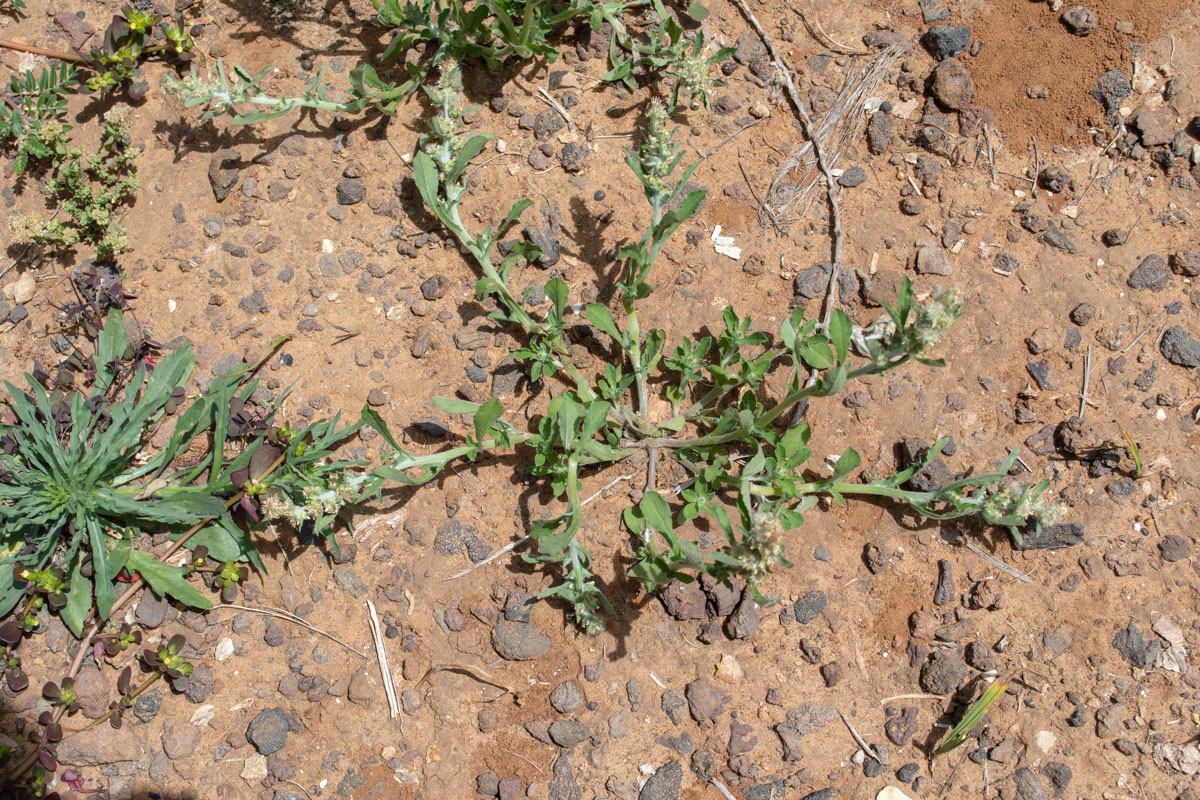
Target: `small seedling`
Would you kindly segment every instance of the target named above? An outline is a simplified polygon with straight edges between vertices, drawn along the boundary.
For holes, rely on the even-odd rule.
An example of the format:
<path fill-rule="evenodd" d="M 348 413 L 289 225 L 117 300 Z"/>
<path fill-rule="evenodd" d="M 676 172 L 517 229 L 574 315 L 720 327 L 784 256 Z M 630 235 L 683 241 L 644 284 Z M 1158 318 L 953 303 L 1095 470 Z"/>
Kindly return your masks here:
<path fill-rule="evenodd" d="M 181 14 L 177 19 L 160 19 L 151 11 L 144 11 L 126 4 L 119 14 L 114 15 L 99 46 L 93 49 L 87 63 L 95 72 L 85 83 L 89 91 L 105 93 L 124 87 L 130 99 L 136 101 L 144 97 L 150 87 L 141 74 L 141 62 L 155 54 L 165 54 L 181 62 L 191 61 L 194 44 L 188 33 L 185 21 Z"/>
<path fill-rule="evenodd" d="M 1127 448 L 1134 463 L 1134 479 L 1141 479 L 1144 469 L 1139 449 L 1132 437 L 1128 432 L 1123 432 L 1123 436 L 1125 440 Z"/>
<path fill-rule="evenodd" d="M 986 715 L 991 706 L 1007 690 L 1007 684 L 996 681 L 991 684 L 961 719 L 939 744 L 933 753 L 934 757 L 946 754 L 960 746 L 965 742 L 970 734 Z"/>

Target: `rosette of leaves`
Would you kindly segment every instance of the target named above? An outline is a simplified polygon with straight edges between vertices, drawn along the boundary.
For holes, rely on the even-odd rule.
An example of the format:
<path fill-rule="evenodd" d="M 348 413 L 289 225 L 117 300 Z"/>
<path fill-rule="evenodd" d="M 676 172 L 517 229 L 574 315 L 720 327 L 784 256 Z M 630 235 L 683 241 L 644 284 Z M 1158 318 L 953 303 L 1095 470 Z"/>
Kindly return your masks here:
<path fill-rule="evenodd" d="M 109 92 L 123 86 L 130 99 L 136 102 L 142 99 L 150 88 L 142 74 L 141 63 L 152 54 L 166 54 L 180 62 L 189 62 L 193 57 L 193 41 L 188 34 L 184 17 L 161 20 L 152 12 L 139 9 L 131 5 L 125 5 L 119 13 L 114 15 L 103 36 L 102 43 L 91 51 L 87 64 L 96 72 L 86 82 L 87 89 L 96 92 Z"/>
<path fill-rule="evenodd" d="M 192 604 L 208 605 L 206 599 L 185 581 L 181 569 L 162 564 L 131 549 L 133 531 L 192 524 L 224 513 L 224 503 L 205 487 L 166 483 L 160 488 L 147 484 L 162 477 L 173 460 L 202 429 L 197 413 L 180 420 L 166 447 L 149 460 L 140 460 L 146 441 L 163 417 L 174 390 L 187 382 L 193 361 L 189 348 L 177 349 L 151 370 L 144 361 L 132 366 L 123 360 L 128 344 L 121 312 L 111 310 L 96 343 L 94 383 L 88 392 L 49 393 L 30 376 L 28 392 L 7 384 L 16 423 L 0 426 L 0 434 L 17 446 L 0 457 L 0 566 L 0 615 L 8 615 L 24 592 L 13 579 L 14 566 L 30 576 L 50 568 L 66 576 L 61 617 L 78 636 L 93 602 L 101 616 L 107 616 L 114 599 L 113 581 L 121 570 L 140 571 L 157 590 Z"/>
<path fill-rule="evenodd" d="M 175 691 L 182 692 L 186 691 L 190 674 L 195 666 L 181 655 L 187 639 L 181 634 L 177 634 L 155 649 L 145 649 L 140 659 L 146 668 L 160 675 L 167 680 Z"/>

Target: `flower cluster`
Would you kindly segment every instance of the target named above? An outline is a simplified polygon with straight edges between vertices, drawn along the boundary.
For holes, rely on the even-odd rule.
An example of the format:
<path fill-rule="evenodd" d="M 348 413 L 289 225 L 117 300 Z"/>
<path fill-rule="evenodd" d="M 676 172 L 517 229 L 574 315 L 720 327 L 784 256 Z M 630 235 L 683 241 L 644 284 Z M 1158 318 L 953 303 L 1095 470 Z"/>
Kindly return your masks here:
<path fill-rule="evenodd" d="M 641 172 L 647 198 L 653 208 L 659 208 L 671 194 L 672 187 L 666 183 L 666 179 L 673 171 L 680 158 L 679 148 L 672 140 L 673 133 L 666 130 L 667 110 L 659 100 L 653 100 L 647 112 L 647 125 L 643 130 L 644 136 L 637 153 L 637 162 Z"/>
<path fill-rule="evenodd" d="M 756 513 L 750 526 L 741 542 L 734 547 L 731 554 L 742 563 L 738 573 L 750 586 L 757 586 L 773 567 L 784 560 L 785 547 L 784 542 L 784 525 L 778 516 L 768 513 Z"/>
<path fill-rule="evenodd" d="M 463 146 L 460 120 L 463 113 L 461 69 L 453 59 L 445 58 L 439 64 L 439 78 L 435 85 L 423 87 L 437 113 L 428 121 L 430 132 L 422 137 L 421 148 L 432 158 L 441 176 L 445 176 L 453 166 Z"/>
<path fill-rule="evenodd" d="M 350 474 L 344 471 L 336 471 L 324 481 L 307 484 L 301 490 L 302 502 L 296 503 L 282 491 L 270 490 L 262 497 L 260 509 L 264 519 L 271 520 L 281 519 L 297 527 L 306 521 L 334 515 L 345 505 L 354 501 L 361 485 L 369 478 L 368 474 Z"/>
<path fill-rule="evenodd" d="M 1007 517 L 1014 517 L 1027 520 L 1035 517 L 1044 525 L 1054 524 L 1062 515 L 1066 507 L 1062 500 L 1046 500 L 1043 493 L 1028 488 L 1023 484 L 1015 481 L 1005 485 L 995 492 L 987 496 L 983 503 L 981 512 L 985 520 L 997 520 Z"/>
<path fill-rule="evenodd" d="M 944 334 L 962 314 L 962 305 L 958 300 L 957 290 L 953 287 L 935 293 L 932 302 L 918 309 L 915 322 L 906 328 L 908 351 L 915 356 L 920 356 L 936 345 Z"/>

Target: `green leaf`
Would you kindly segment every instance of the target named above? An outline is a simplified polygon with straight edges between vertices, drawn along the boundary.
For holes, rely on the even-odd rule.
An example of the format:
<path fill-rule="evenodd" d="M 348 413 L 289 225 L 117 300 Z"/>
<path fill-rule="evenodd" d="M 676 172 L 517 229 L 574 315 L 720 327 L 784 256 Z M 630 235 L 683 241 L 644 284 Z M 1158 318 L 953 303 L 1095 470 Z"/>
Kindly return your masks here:
<path fill-rule="evenodd" d="M 486 145 L 489 140 L 493 138 L 493 134 L 480 134 L 470 138 L 462 145 L 462 149 L 447 173 L 447 181 L 455 181 L 469 163 Z"/>
<path fill-rule="evenodd" d="M 645 532 L 647 527 L 645 517 L 639 508 L 635 506 L 627 506 L 623 512 L 623 518 L 626 525 L 632 533 L 639 536 Z"/>
<path fill-rule="evenodd" d="M 703 22 L 709 15 L 709 10 L 699 3 L 693 1 L 687 8 L 687 15 L 697 22 Z"/>
<path fill-rule="evenodd" d="M 545 293 L 547 297 L 551 302 L 558 320 L 561 320 L 565 308 L 568 300 L 569 292 L 569 288 L 565 282 L 558 278 L 554 278 L 545 285 Z"/>
<path fill-rule="evenodd" d="M 478 404 L 456 398 L 442 397 L 433 397 L 432 402 L 437 408 L 450 414 L 476 414 L 482 407 Z"/>
<path fill-rule="evenodd" d="M 532 205 L 533 201 L 529 199 L 523 199 L 514 203 L 504 221 L 498 227 L 495 234 L 498 239 L 509 227 L 517 222 L 525 209 Z"/>
<path fill-rule="evenodd" d="M 799 355 L 809 366 L 819 370 L 827 369 L 835 363 L 833 351 L 830 347 L 828 342 L 824 336 L 816 335 L 808 338 L 800 347 Z"/>
<path fill-rule="evenodd" d="M 811 429 L 808 424 L 802 422 L 786 431 L 780 441 L 779 448 L 785 455 L 793 455 L 806 445 L 810 438 L 811 434 Z"/>
<path fill-rule="evenodd" d="M 589 403 L 584 415 L 582 437 L 588 440 L 592 437 L 606 425 L 611 405 L 605 401 L 596 400 Z"/>
<path fill-rule="evenodd" d="M 116 308 L 111 308 L 108 312 L 104 325 L 99 334 L 97 342 L 96 376 L 93 390 L 94 394 L 104 394 L 111 385 L 114 378 L 111 365 L 121 359 L 128 345 L 122 312 Z"/>
<path fill-rule="evenodd" d="M 618 343 L 623 345 L 624 341 L 617 327 L 610 310 L 602 304 L 592 303 L 587 306 L 585 312 L 588 319 L 594 327 L 610 336 Z"/>
<path fill-rule="evenodd" d="M 370 427 L 378 432 L 392 448 L 398 451 L 402 450 L 400 445 L 390 430 L 387 424 L 379 414 L 367 405 L 364 405 L 360 415 L 361 419 Z"/>
<path fill-rule="evenodd" d="M 77 638 L 81 638 L 83 634 L 83 629 L 87 616 L 93 605 L 91 581 L 81 573 L 83 557 L 79 553 L 75 559 L 75 565 L 70 577 L 70 589 L 67 595 L 67 604 L 60 611 L 60 616 L 66 626 Z"/>
<path fill-rule="evenodd" d="M 95 595 L 97 611 L 101 618 L 105 618 L 110 614 L 115 598 L 112 583 L 114 575 L 109 565 L 106 538 L 99 521 L 94 517 L 88 516 L 83 523 L 87 531 L 95 581 Z M 83 511 L 77 515 L 77 528 L 80 524 L 79 517 L 83 517 Z"/>
<path fill-rule="evenodd" d="M 477 440 L 482 442 L 487 435 L 495 421 L 500 418 L 503 413 L 503 408 L 498 398 L 493 397 L 484 403 L 475 413 L 473 421 Z"/>
<path fill-rule="evenodd" d="M 131 552 L 126 568 L 138 573 L 154 591 L 158 595 L 172 597 L 190 607 L 206 610 L 212 608 L 212 603 L 186 579 L 186 574 L 183 568 L 162 563 L 149 554 L 141 552 Z"/>
<path fill-rule="evenodd" d="M 853 325 L 848 315 L 842 309 L 835 309 L 830 319 L 828 334 L 837 352 L 837 361 L 841 362 L 846 359 L 852 331 Z"/>
<path fill-rule="evenodd" d="M 431 209 L 438 210 L 442 204 L 438 195 L 439 187 L 439 178 L 437 168 L 430 156 L 423 151 L 418 151 L 413 160 L 413 175 L 416 186 L 424 201 Z"/>
<path fill-rule="evenodd" d="M 661 533 L 668 536 L 673 534 L 673 527 L 670 507 L 662 497 L 655 491 L 649 491 L 644 494 L 639 507 L 647 523 Z"/>
<path fill-rule="evenodd" d="M 838 480 L 847 475 L 859 466 L 861 462 L 861 456 L 852 448 L 846 448 L 834 467 L 833 480 Z"/>

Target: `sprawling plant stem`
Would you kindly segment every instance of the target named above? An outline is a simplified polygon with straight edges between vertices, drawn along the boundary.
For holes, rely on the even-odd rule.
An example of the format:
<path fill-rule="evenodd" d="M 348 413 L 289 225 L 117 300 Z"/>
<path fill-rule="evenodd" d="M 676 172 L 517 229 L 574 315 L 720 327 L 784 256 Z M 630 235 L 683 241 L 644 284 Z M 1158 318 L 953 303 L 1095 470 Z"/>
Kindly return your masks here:
<path fill-rule="evenodd" d="M 647 481 L 639 503 L 626 509 L 625 522 L 639 546 L 630 573 L 650 591 L 677 577 L 706 573 L 724 581 L 744 580 L 758 598 L 758 585 L 776 565 L 786 565 L 785 536 L 823 494 L 841 503 L 847 495 L 870 495 L 898 500 L 929 519 L 976 515 L 987 523 L 1007 526 L 1017 540 L 1029 522 L 1053 517 L 1056 505 L 1040 500 L 1048 482 L 1029 488 L 1002 485 L 1016 452 L 1000 472 L 968 477 L 934 492 L 912 491 L 902 486 L 936 457 L 944 442 L 930 449 L 923 462 L 865 485 L 847 479 L 861 462 L 857 453 L 847 448 L 828 479 L 802 479 L 801 469 L 810 456 L 807 424 L 780 431 L 776 424 L 802 400 L 836 394 L 851 380 L 895 369 L 910 361 L 938 366 L 927 354 L 962 311 L 953 291 L 937 292 L 926 306 L 917 306 L 907 279 L 895 308 L 866 327 L 856 327 L 845 312 L 835 311 L 821 329 L 798 308 L 780 325 L 778 349 L 764 349 L 770 338 L 729 307 L 723 313 L 724 329 L 715 337 L 686 339 L 664 360 L 665 331 L 643 329 L 637 304 L 655 291 L 651 276 L 658 255 L 676 229 L 697 212 L 705 191 L 684 192 L 695 166 L 676 172 L 683 155 L 666 126 L 666 108 L 652 104 L 639 146 L 628 151 L 627 164 L 640 182 L 650 210 L 647 227 L 637 240 L 620 247 L 619 322 L 608 305 L 588 304 L 586 319 L 620 349 L 621 358 L 606 365 L 594 382 L 573 364 L 563 333 L 569 290 L 556 278 L 544 287 L 550 306 L 544 319 L 535 319 L 507 285 L 517 260 L 537 258 L 537 248 L 519 242 L 500 260 L 492 255 L 499 239 L 531 202 L 516 202 L 498 228 L 471 234 L 459 212 L 467 192 L 466 169 L 491 137 L 461 135 L 461 90 L 456 65 L 447 62 L 436 85 L 425 87 L 437 112 L 414 160 L 414 180 L 425 203 L 468 252 L 480 270 L 477 294 L 496 303 L 493 319 L 519 327 L 529 340 L 512 353 L 528 365 L 534 383 L 564 372 L 574 386 L 551 400 L 534 433 L 518 431 L 507 421 L 496 398 L 481 405 L 446 399 L 434 400 L 445 411 L 473 416 L 475 435 L 463 446 L 416 458 L 402 451 L 379 418 L 371 419 L 397 450 L 375 474 L 411 484 L 427 481 L 456 457 L 474 458 L 485 449 L 523 444 L 533 451 L 532 476 L 548 479 L 551 493 L 566 504 L 562 515 L 530 524 L 538 552 L 524 558 L 556 566 L 559 582 L 542 594 L 570 601 L 577 621 L 588 632 L 600 630 L 606 602 L 591 573 L 591 556 L 578 538 L 582 515 L 581 483 L 585 470 L 646 453 Z M 727 537 L 724 546 L 704 552 L 675 529 L 701 515 L 711 517 Z M 679 463 L 690 475 L 674 505 L 657 492 L 655 465 L 660 454 Z M 652 391 L 661 363 L 679 378 L 665 392 L 673 410 L 669 419 L 652 418 Z M 779 364 L 789 364 L 793 376 L 813 374 L 811 382 L 792 377 L 781 399 L 766 400 L 763 379 Z"/>

